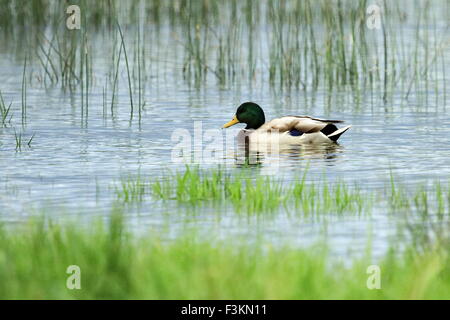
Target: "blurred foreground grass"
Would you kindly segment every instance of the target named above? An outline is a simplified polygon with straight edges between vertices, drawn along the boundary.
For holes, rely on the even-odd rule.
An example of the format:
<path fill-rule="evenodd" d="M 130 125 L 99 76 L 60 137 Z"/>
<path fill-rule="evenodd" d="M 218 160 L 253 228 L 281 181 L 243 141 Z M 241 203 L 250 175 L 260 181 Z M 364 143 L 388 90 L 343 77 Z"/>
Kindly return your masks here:
<path fill-rule="evenodd" d="M 263 243 L 235 246 L 230 243 L 207 243 L 197 241 L 194 236 L 184 237 L 169 243 L 162 242 L 157 235 L 137 236 L 127 232 L 120 215 L 114 215 L 109 224 L 99 223 L 83 229 L 73 225 L 62 225 L 36 220 L 23 227 L 2 228 L 0 232 L 0 299 L 240 299 L 450 299 L 450 261 L 445 250 L 435 247 L 422 254 L 410 248 L 399 255 L 392 250 L 379 262 L 363 257 L 350 261 L 339 261 L 329 256 L 325 247 L 320 246 L 307 249 L 275 248 Z M 366 285 L 368 277 L 367 268 L 375 263 L 381 267 L 381 290 L 369 290 Z M 69 290 L 66 286 L 67 279 L 70 275 L 65 272 L 70 265 L 78 265 L 81 271 L 81 290 Z"/>

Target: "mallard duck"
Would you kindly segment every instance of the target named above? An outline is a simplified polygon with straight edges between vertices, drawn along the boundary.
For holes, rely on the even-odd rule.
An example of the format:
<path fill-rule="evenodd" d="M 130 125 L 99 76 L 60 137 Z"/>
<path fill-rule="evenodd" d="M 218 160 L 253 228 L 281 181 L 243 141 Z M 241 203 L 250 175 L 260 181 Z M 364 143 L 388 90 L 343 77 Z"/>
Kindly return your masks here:
<path fill-rule="evenodd" d="M 222 127 L 227 128 L 238 123 L 245 123 L 246 126 L 244 130 L 245 134 L 249 136 L 250 142 L 265 143 L 274 142 L 284 144 L 310 144 L 335 143 L 343 133 L 347 131 L 351 126 L 347 126 L 340 129 L 337 128 L 336 123 L 344 122 L 340 120 L 329 120 L 319 119 L 308 116 L 286 116 L 274 119 L 266 123 L 264 112 L 258 104 L 251 102 L 245 102 L 239 106 L 233 119 Z"/>

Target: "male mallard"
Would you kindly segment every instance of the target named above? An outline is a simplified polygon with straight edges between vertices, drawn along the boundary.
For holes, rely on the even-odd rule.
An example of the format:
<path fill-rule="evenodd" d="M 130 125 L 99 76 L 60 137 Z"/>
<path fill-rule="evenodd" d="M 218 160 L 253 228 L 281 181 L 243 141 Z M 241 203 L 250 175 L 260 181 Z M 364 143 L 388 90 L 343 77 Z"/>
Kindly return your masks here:
<path fill-rule="evenodd" d="M 285 144 L 314 144 L 336 142 L 341 135 L 352 126 L 347 126 L 338 130 L 335 124 L 344 122 L 340 120 L 326 120 L 314 118 L 307 116 L 286 116 L 274 119 L 265 124 L 265 116 L 261 107 L 255 103 L 247 102 L 239 106 L 233 119 L 222 127 L 227 128 L 238 123 L 246 123 L 245 131 L 250 138 L 250 142 L 254 141 L 259 143 L 275 142 Z M 276 136 L 272 133 L 278 133 Z"/>

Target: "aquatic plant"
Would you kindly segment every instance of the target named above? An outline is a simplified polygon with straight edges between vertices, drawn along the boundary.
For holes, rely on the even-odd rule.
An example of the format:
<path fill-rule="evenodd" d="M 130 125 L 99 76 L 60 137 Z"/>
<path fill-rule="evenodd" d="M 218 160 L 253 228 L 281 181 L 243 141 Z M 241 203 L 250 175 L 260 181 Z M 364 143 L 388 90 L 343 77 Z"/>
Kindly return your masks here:
<path fill-rule="evenodd" d="M 126 46 L 124 41 L 124 37 L 119 23 L 117 23 L 117 25 L 120 35 L 121 41 L 121 45 L 123 49 L 125 58 L 126 66 L 128 81 L 129 90 L 130 104 L 130 123 L 133 119 L 134 108 L 133 101 L 133 95 L 131 83 L 131 78 L 128 60 L 128 54 L 127 56 Z"/>
<path fill-rule="evenodd" d="M 27 114 L 27 109 L 26 90 L 27 86 L 26 81 L 26 72 L 27 58 L 25 57 L 23 70 L 22 81 L 22 89 L 21 93 L 22 101 L 21 107 L 22 107 L 21 111 L 22 119 L 22 124 L 23 126 L 26 122 Z"/>
<path fill-rule="evenodd" d="M 4 101 L 1 91 L 0 92 L 0 119 L 2 126 L 5 126 L 11 122 L 12 114 L 10 113 L 12 102 L 7 106 Z"/>
<path fill-rule="evenodd" d="M 275 178 L 259 176 L 255 178 L 241 174 L 233 175 L 220 168 L 206 171 L 193 167 L 187 167 L 185 171 L 167 175 L 161 178 L 150 181 L 143 182 L 140 176 L 131 181 L 127 178 L 121 182 L 121 187 L 118 191 L 117 195 L 119 199 L 135 199 L 142 200 L 142 195 L 150 193 L 156 199 L 176 201 L 180 204 L 187 204 L 191 206 L 200 206 L 206 204 L 231 204 L 236 211 L 249 213 L 268 212 L 283 208 L 290 211 L 300 212 L 304 214 L 325 212 L 332 213 L 362 213 L 365 207 L 369 212 L 372 195 L 368 194 L 362 194 L 357 186 L 351 187 L 342 182 L 331 184 L 326 183 L 320 184 L 307 183 L 304 176 L 300 179 L 294 179 L 290 182 L 283 182 Z"/>
<path fill-rule="evenodd" d="M 20 130 L 19 134 L 14 127 L 15 148 L 15 150 L 18 151 L 22 151 L 22 147 L 24 143 L 23 136 L 23 134 Z M 31 144 L 35 136 L 35 134 L 34 132 L 30 138 L 29 138 L 27 143 L 25 144 L 30 148 L 31 148 Z"/>
<path fill-rule="evenodd" d="M 168 73 L 181 74 L 187 83 L 199 86 L 213 79 L 220 87 L 245 84 L 269 84 L 274 90 L 297 89 L 311 91 L 326 90 L 328 100 L 337 92 L 344 92 L 359 102 L 370 93 L 371 101 L 385 103 L 385 111 L 389 111 L 388 101 L 395 96 L 401 96 L 404 104 L 413 99 L 428 105 L 428 96 L 433 93 L 436 106 L 445 105 L 447 87 L 445 50 L 448 46 L 447 38 L 448 2 L 438 0 L 431 5 L 426 1 L 418 1 L 413 7 L 406 1 L 384 1 L 375 17 L 367 12 L 371 3 L 365 0 L 353 1 L 310 1 L 217 1 L 170 1 L 164 3 L 158 0 L 121 2 L 117 0 L 92 4 L 82 0 L 77 3 L 81 7 L 83 26 L 82 32 L 68 32 L 60 13 L 64 11 L 64 2 L 56 4 L 47 0 L 34 0 L 24 5 L 18 0 L 0 2 L 6 19 L 0 19 L 1 30 L 14 30 L 4 33 L 3 37 L 11 37 L 10 46 L 20 52 L 20 45 L 37 49 L 35 54 L 42 68 L 39 80 L 52 85 L 58 83 L 71 90 L 88 82 L 93 85 L 93 67 L 84 56 L 86 32 L 94 31 L 104 35 L 99 45 L 121 44 L 119 52 L 124 44 L 124 38 L 135 39 L 134 45 L 124 50 L 130 100 L 130 119 L 134 110 L 133 92 L 138 91 L 139 113 L 143 104 L 141 92 L 148 86 L 146 73 L 152 73 L 152 77 Z M 161 41 L 161 26 L 167 29 L 175 46 L 162 49 L 166 42 Z M 147 67 L 145 60 L 166 59 L 154 74 Z M 90 78 L 86 82 L 77 71 L 84 68 Z M 111 67 L 108 77 L 115 79 L 118 67 Z M 145 57 L 146 47 L 151 49 L 158 57 Z M 112 49 L 110 62 L 119 61 L 116 50 Z M 146 21 L 152 21 L 152 33 L 145 29 Z M 370 19 L 379 19 L 379 24 L 369 27 Z M 43 32 L 46 27 L 52 31 L 48 40 Z M 126 27 L 126 34 L 117 29 L 118 25 Z M 146 41 L 141 41 L 144 29 Z M 53 17 L 49 19 L 36 18 L 42 16 Z M 131 75 L 136 82 L 133 89 Z M 135 56 L 134 63 L 128 58 Z"/>
<path fill-rule="evenodd" d="M 372 190 L 364 190 L 357 184 L 350 185 L 342 181 L 329 182 L 325 180 L 316 182 L 311 182 L 306 179 L 307 170 L 301 177 L 293 177 L 287 180 L 282 180 L 267 176 L 259 176 L 253 177 L 242 173 L 232 174 L 223 168 L 204 170 L 194 167 L 187 166 L 186 170 L 173 173 L 168 173 L 159 178 L 148 179 L 139 174 L 121 179 L 115 190 L 117 199 L 124 202 L 140 202 L 150 198 L 166 201 L 173 201 L 179 204 L 197 207 L 207 205 L 226 205 L 231 204 L 236 212 L 258 213 L 267 212 L 283 209 L 289 212 L 297 212 L 304 215 L 333 213 L 338 214 L 350 213 L 369 214 L 372 210 L 376 203 L 383 203 L 395 214 L 408 211 L 412 216 L 420 216 L 425 217 L 434 216 L 442 218 L 450 216 L 450 186 L 443 185 L 440 181 L 430 182 L 428 187 L 421 185 L 407 187 L 391 177 L 391 181 L 384 188 Z"/>
<path fill-rule="evenodd" d="M 426 184 L 419 184 L 409 188 L 397 182 L 391 177 L 390 187 L 385 191 L 389 194 L 388 201 L 389 206 L 392 212 L 406 212 L 412 215 L 424 218 L 434 217 L 441 218 L 450 216 L 450 184 L 443 185 L 441 181 L 436 181 Z"/>
<path fill-rule="evenodd" d="M 148 184 L 142 180 L 141 176 L 139 174 L 133 178 L 129 176 L 121 179 L 119 185 L 115 185 L 114 189 L 117 199 L 121 201 L 126 203 L 131 202 L 142 201 L 144 196 L 144 195 L 148 194 Z"/>

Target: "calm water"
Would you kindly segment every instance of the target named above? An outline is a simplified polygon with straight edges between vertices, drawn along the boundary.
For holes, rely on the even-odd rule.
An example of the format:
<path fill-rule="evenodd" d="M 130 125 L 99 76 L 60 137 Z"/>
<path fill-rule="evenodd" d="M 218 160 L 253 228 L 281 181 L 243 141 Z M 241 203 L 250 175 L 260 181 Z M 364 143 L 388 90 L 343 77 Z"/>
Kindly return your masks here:
<path fill-rule="evenodd" d="M 27 89 L 27 124 L 21 126 L 20 111 L 23 60 L 6 50 L 0 54 L 0 87 L 6 103 L 13 101 L 12 125 L 0 129 L 0 220 L 10 223 L 21 223 L 29 216 L 44 213 L 52 217 L 76 221 L 108 215 L 115 200 L 114 186 L 123 177 L 137 174 L 152 179 L 169 171 L 184 170 L 184 164 L 171 154 L 176 142 L 172 138 L 175 129 L 187 129 L 194 140 L 194 126 L 201 124 L 205 141 L 210 137 L 210 130 L 218 129 L 233 116 L 237 105 L 245 101 L 255 101 L 263 107 L 267 119 L 290 114 L 342 119 L 354 126 L 341 137 L 339 146 L 322 150 L 298 148 L 278 154 L 263 155 L 260 166 L 244 169 L 238 165 L 234 145 L 217 146 L 217 161 L 232 173 L 250 169 L 254 175 L 270 175 L 282 178 L 288 183 L 300 175 L 309 166 L 308 179 L 344 180 L 357 183 L 364 189 L 383 190 L 391 171 L 398 181 L 408 185 L 448 179 L 450 175 L 450 129 L 449 98 L 444 104 L 441 96 L 437 106 L 433 87 L 407 102 L 395 95 L 387 105 L 365 93 L 358 104 L 348 92 L 335 93 L 329 106 L 326 89 L 315 92 L 271 90 L 267 84 L 260 83 L 254 86 L 238 85 L 221 89 L 213 82 L 208 82 L 197 89 L 187 84 L 173 69 L 167 69 L 168 61 L 176 65 L 176 59 L 169 52 L 178 50 L 177 44 L 168 44 L 167 49 L 147 57 L 152 63 L 151 70 L 163 70 L 146 82 L 145 104 L 140 125 L 135 112 L 133 122 L 129 122 L 129 102 L 125 69 L 121 68 L 118 102 L 113 118 L 108 105 L 112 96 L 109 92 L 107 114 L 103 115 L 102 98 L 103 77 L 108 73 L 107 46 L 103 49 L 102 44 L 112 40 L 105 39 L 96 46 L 94 66 L 97 77 L 91 92 L 88 117 L 82 116 L 80 94 L 64 92 L 59 88 L 46 88 L 33 78 Z M 315 217 L 288 216 L 284 212 L 253 217 L 235 214 L 231 208 L 200 207 L 193 212 L 172 204 L 163 204 L 148 197 L 142 204 L 128 206 L 126 212 L 131 225 L 143 232 L 159 231 L 172 238 L 184 232 L 194 231 L 204 238 L 213 234 L 222 239 L 239 239 L 250 242 L 262 239 L 269 244 L 309 245 L 319 240 L 327 241 L 338 254 L 361 253 L 371 239 L 375 252 L 384 252 L 389 240 L 396 236 L 398 225 L 403 223 L 402 218 L 389 215 L 386 208 L 377 205 L 371 215 L 337 216 L 331 212 Z M 21 152 L 16 151 L 14 130 L 22 133 L 25 141 L 35 134 L 30 148 L 24 143 Z M 31 78 L 40 65 L 35 61 L 30 63 L 28 70 Z M 217 163 L 200 162 L 200 168 L 216 167 Z M 219 130 L 224 138 L 227 132 Z M 204 145 L 215 146 L 210 141 Z M 446 74 L 450 74 L 448 62 Z"/>

